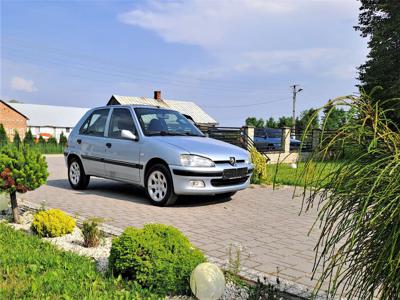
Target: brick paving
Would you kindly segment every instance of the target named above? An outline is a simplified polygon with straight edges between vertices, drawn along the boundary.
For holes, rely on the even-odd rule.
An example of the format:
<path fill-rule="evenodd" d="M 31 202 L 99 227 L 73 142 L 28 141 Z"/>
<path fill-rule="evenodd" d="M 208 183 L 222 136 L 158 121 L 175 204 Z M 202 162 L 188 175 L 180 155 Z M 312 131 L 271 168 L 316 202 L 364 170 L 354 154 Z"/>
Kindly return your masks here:
<path fill-rule="evenodd" d="M 162 223 L 176 226 L 188 236 L 192 243 L 211 256 L 221 259 L 227 259 L 227 249 L 231 243 L 239 243 L 244 247 L 243 266 L 275 276 L 279 268 L 279 277 L 313 288 L 315 281 L 310 280 L 314 257 L 313 249 L 318 237 L 317 228 L 307 235 L 316 217 L 316 210 L 299 215 L 301 204 L 301 198 L 292 198 L 293 188 L 286 187 L 276 190 L 266 187 L 255 187 L 239 192 L 229 201 L 220 197 L 185 197 L 178 200 L 177 205 L 170 207 L 156 207 L 149 204 L 145 197 L 144 191 L 132 185 L 102 179 L 92 178 L 87 191 L 76 191 L 71 189 L 66 176 L 67 172 L 62 156 L 47 156 L 50 175 L 47 184 L 35 191 L 20 195 L 21 201 L 26 200 L 38 204 L 45 199 L 48 207 L 58 208 L 83 217 L 96 216 L 106 218 L 108 224 L 121 228 L 128 226 L 140 227 L 147 223 Z"/>

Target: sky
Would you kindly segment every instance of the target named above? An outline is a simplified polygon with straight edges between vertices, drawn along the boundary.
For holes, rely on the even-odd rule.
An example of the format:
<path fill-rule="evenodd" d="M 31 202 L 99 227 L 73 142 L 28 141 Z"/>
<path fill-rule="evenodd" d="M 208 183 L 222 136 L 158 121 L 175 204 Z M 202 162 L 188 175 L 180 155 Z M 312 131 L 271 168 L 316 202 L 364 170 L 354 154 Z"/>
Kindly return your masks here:
<path fill-rule="evenodd" d="M 1 0 L 1 50 L 0 54 L 1 82 L 0 99 L 7 100 L 15 99 L 27 103 L 89 107 L 104 106 L 112 95 L 140 96 L 153 97 L 153 90 L 161 90 L 164 99 L 194 101 L 219 122 L 220 126 L 241 126 L 248 115 L 263 118 L 292 115 L 292 96 L 291 85 L 297 84 L 304 90 L 297 94 L 296 110 L 298 115 L 304 109 L 320 107 L 330 99 L 357 92 L 357 67 L 364 62 L 368 53 L 366 42 L 352 27 L 357 24 L 359 2 L 355 0 L 143 0 L 98 1 L 92 0 L 39 1 Z"/>

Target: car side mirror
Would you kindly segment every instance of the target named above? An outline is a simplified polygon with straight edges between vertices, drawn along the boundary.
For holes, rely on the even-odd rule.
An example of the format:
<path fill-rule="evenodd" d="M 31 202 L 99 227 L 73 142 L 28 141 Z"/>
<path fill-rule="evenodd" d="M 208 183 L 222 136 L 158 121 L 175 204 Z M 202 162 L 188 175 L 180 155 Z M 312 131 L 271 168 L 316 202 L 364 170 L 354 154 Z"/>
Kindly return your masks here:
<path fill-rule="evenodd" d="M 128 130 L 122 130 L 121 133 L 121 137 L 127 139 L 131 140 L 136 141 L 138 140 L 137 136 L 135 134 Z"/>

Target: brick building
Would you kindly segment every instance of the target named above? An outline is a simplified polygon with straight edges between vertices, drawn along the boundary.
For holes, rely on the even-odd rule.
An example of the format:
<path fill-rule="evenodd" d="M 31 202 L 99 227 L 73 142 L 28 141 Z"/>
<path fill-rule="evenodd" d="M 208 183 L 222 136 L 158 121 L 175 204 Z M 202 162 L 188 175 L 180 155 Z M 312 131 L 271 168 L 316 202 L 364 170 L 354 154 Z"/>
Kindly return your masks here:
<path fill-rule="evenodd" d="M 4 127 L 9 139 L 13 140 L 15 129 L 19 134 L 22 140 L 23 139 L 27 130 L 27 122 L 28 118 L 23 114 L 14 108 L 4 101 L 0 100 L 0 122 Z"/>

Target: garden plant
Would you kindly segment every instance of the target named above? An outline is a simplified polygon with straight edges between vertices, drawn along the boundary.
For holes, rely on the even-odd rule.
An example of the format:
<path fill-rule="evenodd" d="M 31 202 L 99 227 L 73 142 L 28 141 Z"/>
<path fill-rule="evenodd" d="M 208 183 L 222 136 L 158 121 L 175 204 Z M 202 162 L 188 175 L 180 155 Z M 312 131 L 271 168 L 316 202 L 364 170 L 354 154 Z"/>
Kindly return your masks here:
<path fill-rule="evenodd" d="M 205 261 L 205 257 L 201 251 L 192 246 L 188 239 L 177 229 L 171 226 L 160 224 L 146 224 L 143 229 L 138 229 L 133 227 L 129 227 L 118 237 L 113 240 L 109 261 L 111 270 L 114 275 L 120 275 L 124 278 L 136 281 L 143 287 L 151 290 L 157 293 L 166 295 L 179 294 L 188 294 L 190 290 L 189 283 L 190 274 L 197 265 Z"/>
<path fill-rule="evenodd" d="M 74 228 L 76 227 L 76 223 L 74 219 L 59 209 L 51 209 L 47 210 L 38 211 L 34 216 L 31 226 L 32 231 L 41 237 L 59 237 L 73 232 Z"/>
<path fill-rule="evenodd" d="M 83 222 L 82 227 L 82 233 L 84 240 L 84 246 L 87 247 L 96 247 L 100 244 L 101 238 L 102 240 L 104 233 L 100 230 L 99 226 L 103 221 L 103 219 L 94 217 L 88 219 Z"/>
<path fill-rule="evenodd" d="M 47 168 L 47 164 L 44 157 L 39 153 L 28 146 L 16 147 L 12 145 L 8 145 L 0 147 L 0 191 L 8 193 L 10 196 L 13 217 L 13 221 L 19 223 L 19 215 L 16 194 L 17 192 L 22 193 L 36 189 L 46 182 L 48 175 Z"/>
<path fill-rule="evenodd" d="M 329 293 L 332 298 L 338 294 L 344 295 L 349 299 L 372 299 L 377 296 L 382 299 L 398 299 L 400 295 L 400 168 L 400 132 L 396 124 L 388 117 L 393 110 L 387 107 L 394 107 L 400 100 L 399 98 L 382 102 L 373 99 L 373 94 L 363 93 L 359 97 L 351 96 L 337 98 L 330 103 L 331 107 L 343 107 L 354 113 L 352 118 L 337 130 L 336 134 L 327 141 L 324 133 L 325 123 L 329 121 L 329 114 L 323 125 L 319 147 L 310 156 L 302 173 L 304 184 L 304 203 L 306 210 L 316 204 L 320 207 L 317 223 L 322 229 L 317 246 L 317 257 L 314 268 L 322 267 L 323 271 L 316 287 L 317 292 L 323 282 L 329 282 Z M 336 143 L 346 149 L 346 159 L 329 172 L 325 170 L 334 158 L 343 155 L 337 152 L 332 158 L 331 146 Z M 308 168 L 314 168 L 317 161 L 319 167 L 312 172 L 308 172 Z M 304 177 L 305 173 L 313 176 Z"/>

